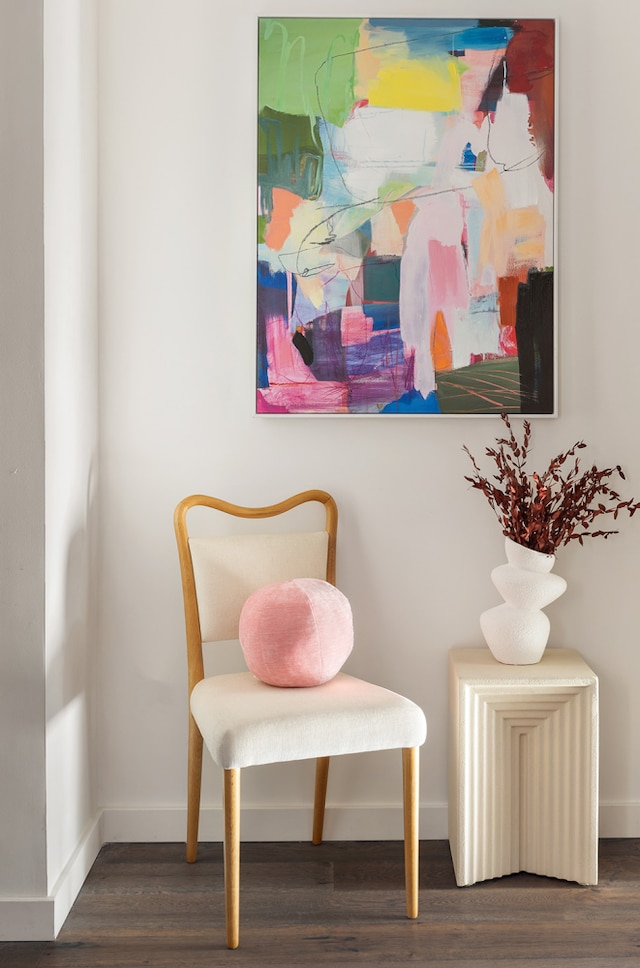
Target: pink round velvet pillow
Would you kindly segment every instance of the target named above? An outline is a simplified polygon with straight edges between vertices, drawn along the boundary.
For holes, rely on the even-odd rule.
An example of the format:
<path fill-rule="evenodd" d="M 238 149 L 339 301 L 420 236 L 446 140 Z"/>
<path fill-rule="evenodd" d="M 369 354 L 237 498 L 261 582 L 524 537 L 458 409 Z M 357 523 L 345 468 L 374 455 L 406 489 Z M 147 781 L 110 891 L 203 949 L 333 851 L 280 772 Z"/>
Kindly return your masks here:
<path fill-rule="evenodd" d="M 259 589 L 247 598 L 241 613 L 239 625 L 239 638 L 248 668 L 259 679 L 270 685 L 284 687 L 305 687 L 319 685 L 332 679 L 343 665 L 353 648 L 353 619 L 349 601 L 336 587 L 321 579 L 301 578 L 269 585 Z"/>

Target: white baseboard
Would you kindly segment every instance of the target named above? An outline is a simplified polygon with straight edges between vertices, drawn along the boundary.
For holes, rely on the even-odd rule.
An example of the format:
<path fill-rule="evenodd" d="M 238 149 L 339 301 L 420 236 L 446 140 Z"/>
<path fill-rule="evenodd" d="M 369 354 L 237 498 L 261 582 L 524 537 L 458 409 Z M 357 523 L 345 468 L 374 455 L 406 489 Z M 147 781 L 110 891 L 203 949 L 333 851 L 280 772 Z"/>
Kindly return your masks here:
<path fill-rule="evenodd" d="M 185 808 L 144 809 L 108 807 L 103 810 L 103 836 L 105 842 L 180 842 L 185 840 L 186 812 Z M 352 807 L 327 805 L 325 818 L 324 833 L 325 840 L 401 840 L 402 836 L 402 807 L 385 805 Z M 309 840 L 313 820 L 311 806 L 294 807 L 244 807 L 241 816 L 241 839 L 248 842 L 291 842 Z M 420 813 L 420 835 L 422 839 L 447 839 L 447 804 L 435 804 L 422 807 Z M 221 841 L 223 828 L 221 807 L 203 807 L 200 816 L 199 840 L 204 841 Z"/>
<path fill-rule="evenodd" d="M 54 937 L 58 934 L 68 915 L 101 848 L 105 842 L 102 827 L 102 811 L 100 811 L 93 820 L 73 855 L 51 891 L 54 904 Z"/>
<path fill-rule="evenodd" d="M 0 941 L 50 941 L 55 939 L 68 915 L 85 880 L 104 842 L 102 831 L 102 812 L 95 817 L 67 865 L 49 894 L 45 896 L 23 897 L 0 897 Z"/>
<path fill-rule="evenodd" d="M 55 919 L 53 898 L 47 896 L 33 897 L 0 897 L 0 942 L 50 941 L 55 939 Z"/>
<path fill-rule="evenodd" d="M 134 842 L 185 842 L 186 809 L 181 807 L 169 808 L 129 808 L 107 807 L 98 814 L 49 895 L 41 897 L 0 897 L 0 941 L 45 941 L 54 940 L 67 917 L 87 875 L 103 844 Z M 402 840 L 402 812 L 399 806 L 328 806 L 325 821 L 325 840 Z M 291 807 L 249 807 L 243 808 L 241 820 L 241 838 L 247 842 L 268 841 L 294 842 L 309 840 L 311 827 L 311 808 L 307 806 Z M 600 838 L 640 838 L 640 803 L 602 803 L 600 807 Z M 441 803 L 422 806 L 420 812 L 420 837 L 426 840 L 447 839 L 447 804 Z M 203 841 L 220 841 L 222 837 L 222 818 L 220 807 L 202 807 L 199 839 Z"/>
<path fill-rule="evenodd" d="M 128 808 L 108 807 L 103 810 L 102 830 L 104 842 L 181 842 L 185 840 L 186 808 Z M 387 805 L 367 806 L 327 805 L 324 834 L 326 840 L 389 840 L 402 839 L 402 811 L 400 807 Z M 248 842 L 304 841 L 310 837 L 312 813 L 308 805 L 294 807 L 244 807 L 241 816 L 241 838 Z M 599 812 L 600 824 L 599 836 L 605 838 L 640 838 L 640 803 L 601 803 Z M 448 839 L 447 803 L 423 805 L 420 810 L 420 837 L 425 840 Z M 202 807 L 199 836 L 201 841 L 220 841 L 222 837 L 222 816 L 220 807 Z"/>

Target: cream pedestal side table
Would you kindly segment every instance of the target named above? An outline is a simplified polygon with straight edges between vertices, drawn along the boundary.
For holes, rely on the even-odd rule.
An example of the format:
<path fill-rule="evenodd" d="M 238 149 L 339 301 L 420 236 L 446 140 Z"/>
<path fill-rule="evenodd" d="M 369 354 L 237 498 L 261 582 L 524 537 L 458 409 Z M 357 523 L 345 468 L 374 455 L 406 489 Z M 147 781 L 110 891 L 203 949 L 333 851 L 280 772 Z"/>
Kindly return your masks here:
<path fill-rule="evenodd" d="M 519 666 L 498 663 L 487 648 L 459 648 L 450 651 L 449 837 L 457 885 L 461 886 L 521 871 L 560 878 L 584 884 L 597 884 L 598 816 L 598 678 L 574 649 L 548 648 L 539 664 Z"/>

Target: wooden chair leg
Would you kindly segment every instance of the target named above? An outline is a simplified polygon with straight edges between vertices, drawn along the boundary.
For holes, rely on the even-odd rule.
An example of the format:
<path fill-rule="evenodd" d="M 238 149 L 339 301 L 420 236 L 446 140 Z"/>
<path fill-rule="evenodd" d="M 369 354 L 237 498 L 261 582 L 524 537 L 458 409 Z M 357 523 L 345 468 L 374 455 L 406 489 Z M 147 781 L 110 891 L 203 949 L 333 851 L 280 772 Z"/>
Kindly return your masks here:
<path fill-rule="evenodd" d="M 414 919 L 418 917 L 419 895 L 419 748 L 404 748 L 402 752 L 403 762 L 404 839 L 406 901 L 407 917 Z"/>
<path fill-rule="evenodd" d="M 197 860 L 198 833 L 201 790 L 202 763 L 203 757 L 203 740 L 199 730 L 192 716 L 190 716 L 189 726 L 188 755 L 188 789 L 186 859 L 190 864 Z"/>
<path fill-rule="evenodd" d="M 240 769 L 225 769 L 224 774 L 224 873 L 227 947 L 235 950 L 239 944 L 239 887 L 240 865 Z"/>
<path fill-rule="evenodd" d="M 316 761 L 314 807 L 313 820 L 312 843 L 318 846 L 322 841 L 326 799 L 326 794 L 330 761 L 330 757 L 318 757 Z"/>

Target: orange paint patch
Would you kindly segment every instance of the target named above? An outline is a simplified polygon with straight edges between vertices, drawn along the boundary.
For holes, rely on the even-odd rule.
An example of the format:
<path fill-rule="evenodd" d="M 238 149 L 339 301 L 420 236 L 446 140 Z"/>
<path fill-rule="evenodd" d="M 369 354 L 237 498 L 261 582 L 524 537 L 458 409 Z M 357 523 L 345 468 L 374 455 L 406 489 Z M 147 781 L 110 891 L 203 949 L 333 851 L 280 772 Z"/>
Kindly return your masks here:
<path fill-rule="evenodd" d="M 265 244 L 274 251 L 280 251 L 284 245 L 290 233 L 290 224 L 293 213 L 302 200 L 298 195 L 285 189 L 275 187 L 272 191 L 273 204 L 272 213 L 265 229 Z"/>
<path fill-rule="evenodd" d="M 354 58 L 355 66 L 354 97 L 358 100 L 368 101 L 370 88 L 374 84 L 379 72 L 383 58 L 382 52 L 378 52 L 369 39 L 366 30 L 362 30 L 360 49 L 355 52 Z"/>
<path fill-rule="evenodd" d="M 507 276 L 498 278 L 498 286 L 500 317 L 500 327 L 508 326 L 515 327 L 516 321 L 516 311 L 519 279 L 515 276 Z"/>
<path fill-rule="evenodd" d="M 452 369 L 452 351 L 451 344 L 443 312 L 440 309 L 436 314 L 431 335 L 431 354 L 435 371 L 440 372 Z"/>
<path fill-rule="evenodd" d="M 403 239 L 406 235 L 407 231 L 415 210 L 415 203 L 410 200 L 399 200 L 391 204 L 391 210 Z"/>

